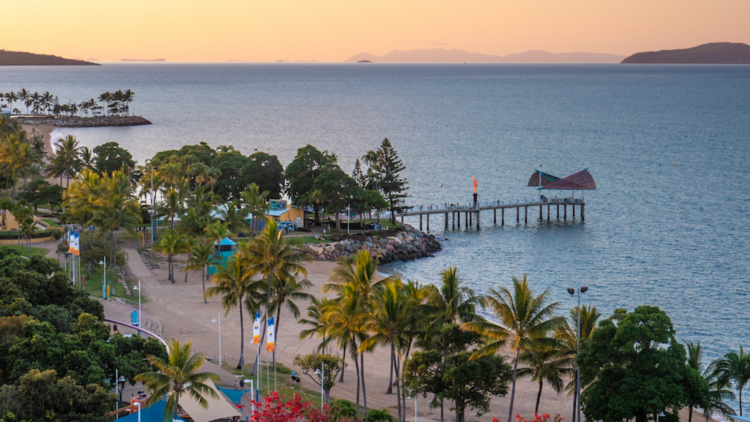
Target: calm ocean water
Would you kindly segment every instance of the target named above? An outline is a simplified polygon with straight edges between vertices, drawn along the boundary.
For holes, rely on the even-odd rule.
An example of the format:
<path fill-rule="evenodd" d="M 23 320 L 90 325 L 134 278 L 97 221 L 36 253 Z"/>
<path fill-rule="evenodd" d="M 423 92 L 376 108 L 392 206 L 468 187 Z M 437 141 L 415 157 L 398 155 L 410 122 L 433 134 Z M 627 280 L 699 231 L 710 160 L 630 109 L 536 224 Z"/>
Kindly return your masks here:
<path fill-rule="evenodd" d="M 750 346 L 750 203 L 748 166 L 750 162 L 750 66 L 494 65 L 470 65 L 114 64 L 93 68 L 0 68 L 0 93 L 12 90 L 51 91 L 62 101 L 90 99 L 107 90 L 132 89 L 137 93 L 132 109 L 155 123 L 148 127 L 57 130 L 56 135 L 74 134 L 87 147 L 114 140 L 132 152 L 140 163 L 158 151 L 204 141 L 212 145 L 233 144 L 245 153 L 261 150 L 277 154 L 284 165 L 307 143 L 338 153 L 343 168 L 350 172 L 355 158 L 376 147 L 385 136 L 391 139 L 407 166 L 412 205 L 471 201 L 472 174 L 479 180 L 480 200 L 512 200 L 535 197 L 536 190 L 524 187 L 534 168 L 542 163 L 544 170 L 561 177 L 588 167 L 599 189 L 586 193 L 586 222 L 537 222 L 538 210 L 531 210 L 529 224 L 516 225 L 514 212 L 506 213 L 506 227 L 492 226 L 492 214 L 484 213 L 482 231 L 440 233 L 445 249 L 435 257 L 385 269 L 426 282 L 436 281 L 441 268 L 458 265 L 461 276 L 478 291 L 509 284 L 511 276 L 527 273 L 535 290 L 549 288 L 566 309 L 574 304 L 564 288 L 585 285 L 591 287 L 583 302 L 598 305 L 607 316 L 614 308 L 653 304 L 670 314 L 681 340 L 700 340 L 712 359 L 739 345 Z M 442 229 L 442 217 L 432 220 L 432 229 Z"/>

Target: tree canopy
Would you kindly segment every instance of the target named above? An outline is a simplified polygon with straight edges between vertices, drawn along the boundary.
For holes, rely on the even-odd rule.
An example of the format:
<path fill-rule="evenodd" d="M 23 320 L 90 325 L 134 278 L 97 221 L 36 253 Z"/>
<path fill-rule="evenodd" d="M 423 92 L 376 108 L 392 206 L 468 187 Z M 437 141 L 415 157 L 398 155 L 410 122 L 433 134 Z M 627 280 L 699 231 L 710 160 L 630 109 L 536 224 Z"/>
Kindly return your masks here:
<path fill-rule="evenodd" d="M 676 411 L 691 403 L 708 404 L 708 385 L 698 370 L 689 367 L 686 363 L 686 352 L 684 346 L 675 340 L 675 331 L 669 317 L 659 308 L 651 306 L 640 306 L 616 323 L 612 320 L 603 320 L 585 343 L 577 360 L 581 369 L 582 385 L 589 385 L 581 394 L 582 409 L 588 419 L 609 422 L 634 419 L 638 422 L 645 422 L 649 416 L 661 412 L 669 413 L 668 417 L 677 421 Z"/>

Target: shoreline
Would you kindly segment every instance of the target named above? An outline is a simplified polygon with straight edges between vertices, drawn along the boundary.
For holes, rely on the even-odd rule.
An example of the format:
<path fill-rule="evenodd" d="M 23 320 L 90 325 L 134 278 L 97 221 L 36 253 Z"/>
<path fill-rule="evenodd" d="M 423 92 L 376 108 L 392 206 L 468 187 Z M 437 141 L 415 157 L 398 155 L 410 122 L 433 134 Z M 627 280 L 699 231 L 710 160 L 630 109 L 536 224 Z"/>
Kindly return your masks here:
<path fill-rule="evenodd" d="M 50 157 L 54 156 L 55 152 L 52 142 L 52 133 L 57 127 L 50 125 L 44 124 L 36 125 L 21 123 L 22 128 L 29 136 L 34 132 L 40 133 L 43 137 L 44 146 L 45 150 L 45 162 L 48 163 Z"/>
<path fill-rule="evenodd" d="M 120 127 L 150 125 L 153 124 L 148 120 L 139 116 L 135 116 L 89 117 L 65 116 L 57 117 L 38 116 L 40 117 L 18 117 L 16 121 L 25 126 L 47 126 L 77 128 L 104 127 Z"/>

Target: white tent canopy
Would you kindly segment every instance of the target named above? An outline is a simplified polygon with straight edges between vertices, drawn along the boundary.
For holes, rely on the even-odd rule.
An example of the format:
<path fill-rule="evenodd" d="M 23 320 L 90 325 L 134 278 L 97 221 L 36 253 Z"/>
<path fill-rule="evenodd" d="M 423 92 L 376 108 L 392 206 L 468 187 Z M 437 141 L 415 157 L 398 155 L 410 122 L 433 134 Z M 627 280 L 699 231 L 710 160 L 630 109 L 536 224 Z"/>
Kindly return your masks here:
<path fill-rule="evenodd" d="M 226 400 L 220 391 L 216 387 L 210 379 L 205 381 L 205 384 L 209 386 L 218 395 L 218 399 L 213 398 L 207 394 L 202 395 L 208 403 L 208 407 L 204 408 L 195 400 L 186 394 L 181 397 L 180 405 L 194 422 L 208 422 L 223 418 L 242 417 L 242 415 L 234 405 Z"/>

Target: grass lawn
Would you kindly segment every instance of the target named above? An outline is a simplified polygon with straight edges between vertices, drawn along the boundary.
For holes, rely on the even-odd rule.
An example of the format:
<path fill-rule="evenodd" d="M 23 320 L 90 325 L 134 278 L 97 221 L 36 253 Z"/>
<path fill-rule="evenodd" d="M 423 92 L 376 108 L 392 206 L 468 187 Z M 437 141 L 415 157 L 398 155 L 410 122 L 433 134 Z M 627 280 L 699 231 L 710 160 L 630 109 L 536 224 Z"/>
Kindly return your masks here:
<path fill-rule="evenodd" d="M 58 222 L 50 218 L 42 218 L 41 220 L 48 224 L 52 227 L 62 227 Z"/>
<path fill-rule="evenodd" d="M 49 252 L 49 250 L 45 248 L 33 247 L 22 247 L 15 245 L 2 245 L 1 247 L 12 249 L 20 252 L 24 256 L 30 257 L 34 255 L 43 256 L 47 255 Z"/>
<path fill-rule="evenodd" d="M 291 243 L 301 248 L 305 244 L 317 244 L 326 242 L 330 242 L 330 236 L 328 236 L 328 240 L 325 241 L 317 239 L 313 236 L 302 236 L 298 237 L 287 237 Z"/>
<path fill-rule="evenodd" d="M 279 395 L 291 399 L 294 394 L 300 395 L 303 402 L 308 400 L 315 408 L 320 408 L 321 395 L 319 390 L 312 390 L 303 388 L 291 379 L 291 374 L 292 370 L 277 362 L 276 385 Z M 273 362 L 262 361 L 262 369 L 260 394 L 264 396 L 275 390 L 274 387 L 274 381 Z M 255 361 L 245 363 L 244 374 L 245 379 L 252 379 L 254 383 L 257 383 L 257 375 L 250 376 L 249 373 Z M 233 374 L 238 375 L 242 374 L 241 370 L 236 369 L 236 364 L 223 363 L 222 368 Z M 296 375 L 300 378 L 306 376 L 298 371 Z M 249 391 L 250 385 L 246 383 L 246 387 Z M 218 360 L 213 362 L 218 364 Z"/>
<path fill-rule="evenodd" d="M 86 277 L 85 289 L 89 295 L 100 298 L 102 297 L 102 289 L 103 265 L 100 265 L 97 272 L 91 272 L 89 277 Z M 108 267 L 107 284 L 115 288 L 113 297 L 124 297 L 130 300 L 138 300 L 137 296 L 134 298 L 127 296 L 124 286 L 117 282 L 117 275 L 114 269 Z M 133 281 L 127 280 L 128 287 L 132 292 Z M 145 297 L 141 295 L 141 302 L 146 303 Z M 85 271 L 83 268 L 82 270 L 85 275 Z"/>

